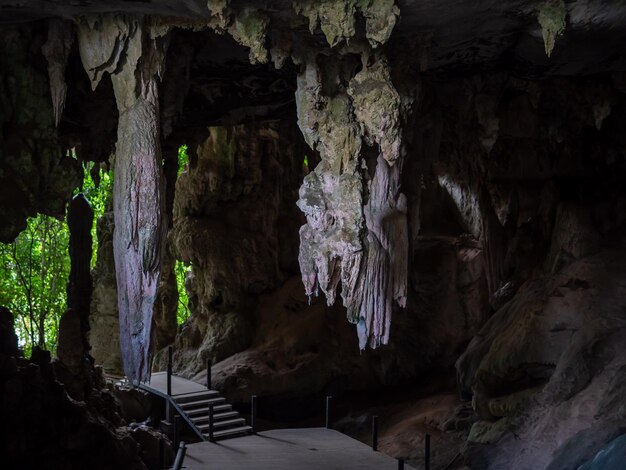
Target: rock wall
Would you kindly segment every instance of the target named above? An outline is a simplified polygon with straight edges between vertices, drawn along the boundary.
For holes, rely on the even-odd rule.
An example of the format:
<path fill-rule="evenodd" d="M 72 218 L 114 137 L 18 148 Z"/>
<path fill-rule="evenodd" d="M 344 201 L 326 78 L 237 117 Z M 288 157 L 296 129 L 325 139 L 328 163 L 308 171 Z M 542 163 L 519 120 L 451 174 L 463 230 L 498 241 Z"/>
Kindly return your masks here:
<path fill-rule="evenodd" d="M 98 253 L 96 266 L 92 271 L 94 289 L 92 296 L 89 339 L 92 348 L 91 353 L 97 364 L 101 365 L 107 373 L 115 375 L 123 375 L 122 370 L 121 348 L 119 342 L 119 318 L 117 304 L 117 292 L 113 254 L 112 237 L 114 225 L 112 212 L 107 212 L 97 222 Z"/>
<path fill-rule="evenodd" d="M 0 40 L 0 121 L 2 130 L 0 136 L 0 242 L 9 243 L 26 227 L 26 218 L 42 213 L 60 218 L 64 216 L 66 204 L 74 188 L 79 185 L 81 177 L 80 163 L 66 154 L 56 130 L 47 72 L 41 50 L 47 38 L 45 25 L 28 24 L 17 27 L 3 27 Z"/>
<path fill-rule="evenodd" d="M 246 348 L 252 339 L 256 321 L 253 312 L 257 295 L 275 288 L 294 270 L 298 216 L 294 204 L 295 190 L 304 170 L 303 160 L 307 152 L 293 126 L 276 122 L 244 124 L 232 127 L 210 127 L 197 146 L 190 146 L 194 155 L 191 165 L 178 179 L 174 204 L 174 223 L 169 238 L 177 258 L 192 265 L 186 282 L 192 315 L 176 340 L 177 362 L 187 374 L 202 370 L 209 358 L 216 362 Z"/>
<path fill-rule="evenodd" d="M 132 424 L 122 405 L 125 393 L 106 383 L 101 369 L 91 367 L 91 386 L 88 393 L 78 401 L 71 398 L 55 373 L 49 353 L 36 347 L 31 358 L 27 360 L 17 355 L 17 340 L 13 328 L 13 316 L 7 309 L 0 308 L 0 381 L 1 410 L 4 418 L 0 424 L 0 430 L 5 437 L 0 444 L 0 464 L 4 468 L 31 468 L 72 470 L 85 468 L 102 469 L 122 468 L 142 470 L 159 468 L 158 455 L 159 439 L 163 437 L 167 459 L 173 460 L 171 442 L 160 433 L 144 425 Z M 78 324 L 78 340 L 80 343 L 80 328 Z"/>
<path fill-rule="evenodd" d="M 624 255 L 623 176 L 625 171 L 621 125 L 625 102 L 619 77 L 598 77 L 592 81 L 555 79 L 539 82 L 500 75 L 425 86 L 430 95 L 420 111 L 419 125 L 429 129 L 416 143 L 417 148 L 429 149 L 429 159 L 423 163 L 450 199 L 456 225 L 481 242 L 487 278 L 483 294 L 487 296 L 493 315 L 480 330 L 456 364 L 461 396 L 471 400 L 479 421 L 470 428 L 464 462 L 471 468 L 500 468 L 508 464 L 518 468 L 576 468 L 594 455 L 603 444 L 619 434 L 626 423 L 621 413 L 624 392 L 620 377 L 626 357 L 622 343 L 624 322 L 622 259 Z M 420 244 L 438 222 L 422 213 Z M 602 427 L 602 436 L 591 437 Z"/>

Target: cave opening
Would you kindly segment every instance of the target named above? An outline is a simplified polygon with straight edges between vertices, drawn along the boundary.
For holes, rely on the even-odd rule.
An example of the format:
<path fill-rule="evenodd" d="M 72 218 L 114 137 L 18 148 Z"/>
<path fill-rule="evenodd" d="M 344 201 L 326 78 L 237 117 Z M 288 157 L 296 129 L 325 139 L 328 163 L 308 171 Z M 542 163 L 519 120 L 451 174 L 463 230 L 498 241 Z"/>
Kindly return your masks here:
<path fill-rule="evenodd" d="M 626 338 L 626 149 L 626 4 L 586 0 L 438 2 L 330 0 L 214 1 L 76 2 L 66 5 L 0 0 L 0 403 L 2 407 L 0 467 L 156 469 L 171 461 L 181 439 L 189 444 L 188 468 L 203 469 L 201 448 L 214 450 L 214 436 L 240 441 L 282 436 L 327 435 L 339 468 L 351 468 L 340 432 L 370 446 L 372 422 L 380 422 L 378 450 L 371 459 L 406 459 L 413 468 L 423 468 L 428 457 L 436 468 L 607 468 L 624 453 Z M 312 443 L 298 456 L 311 465 L 328 448 Z M 247 457 L 248 453 L 229 453 L 224 469 Z"/>

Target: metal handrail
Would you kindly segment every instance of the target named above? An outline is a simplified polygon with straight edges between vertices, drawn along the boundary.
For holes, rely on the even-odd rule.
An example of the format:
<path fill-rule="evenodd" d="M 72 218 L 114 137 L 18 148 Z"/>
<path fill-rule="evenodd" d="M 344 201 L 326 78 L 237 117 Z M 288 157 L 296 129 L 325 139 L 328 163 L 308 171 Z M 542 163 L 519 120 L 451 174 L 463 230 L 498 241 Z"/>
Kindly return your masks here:
<path fill-rule="evenodd" d="M 184 441 L 181 441 L 179 446 L 178 449 L 172 470 L 181 470 L 185 458 L 186 452 L 186 445 Z"/>
<path fill-rule="evenodd" d="M 159 396 L 167 400 L 170 404 L 178 413 L 194 432 L 201 441 L 206 441 L 206 440 L 202 433 L 198 430 L 196 426 L 193 422 L 186 414 L 179 404 L 175 401 L 174 397 L 168 395 L 158 390 L 143 384 L 139 384 L 139 388 Z"/>

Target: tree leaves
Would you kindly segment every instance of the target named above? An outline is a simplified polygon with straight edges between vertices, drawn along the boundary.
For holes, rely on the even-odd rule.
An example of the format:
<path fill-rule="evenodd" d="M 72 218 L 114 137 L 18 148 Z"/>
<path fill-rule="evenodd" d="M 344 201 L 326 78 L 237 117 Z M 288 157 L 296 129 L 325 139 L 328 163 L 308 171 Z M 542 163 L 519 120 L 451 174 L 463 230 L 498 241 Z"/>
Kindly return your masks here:
<path fill-rule="evenodd" d="M 70 263 L 68 248 L 69 232 L 66 221 L 40 214 L 29 219 L 25 230 L 10 244 L 0 244 L 0 305 L 6 306 L 14 314 L 16 330 L 20 344 L 27 356 L 35 344 L 54 353 L 56 349 L 59 321 L 67 306 L 66 287 L 69 275 Z M 98 169 L 98 185 L 92 177 L 93 163 L 89 162 L 84 165 L 84 178 L 81 190 L 89 201 L 94 211 L 95 221 L 106 212 L 110 204 L 112 176 L 102 168 Z M 91 266 L 95 265 L 97 246 L 94 246 Z M 91 233 L 96 245 L 95 223 Z"/>

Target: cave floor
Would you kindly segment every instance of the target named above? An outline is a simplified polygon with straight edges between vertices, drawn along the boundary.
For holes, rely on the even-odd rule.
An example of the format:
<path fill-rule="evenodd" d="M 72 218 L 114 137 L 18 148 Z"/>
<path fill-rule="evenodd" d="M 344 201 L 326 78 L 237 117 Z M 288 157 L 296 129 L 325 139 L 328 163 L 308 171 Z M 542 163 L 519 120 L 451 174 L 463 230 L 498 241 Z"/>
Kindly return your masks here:
<path fill-rule="evenodd" d="M 226 470 L 252 469 L 265 470 L 297 469 L 301 470 L 338 469 L 378 469 L 395 469 L 399 467 L 396 460 L 379 452 L 375 452 L 368 446 L 337 431 L 324 428 L 308 428 L 304 429 L 284 429 L 261 432 L 256 434 L 213 443 L 205 442 L 188 445 L 184 466 L 187 470 L 197 470 L 215 468 Z M 405 464 L 405 469 L 413 468 Z"/>

